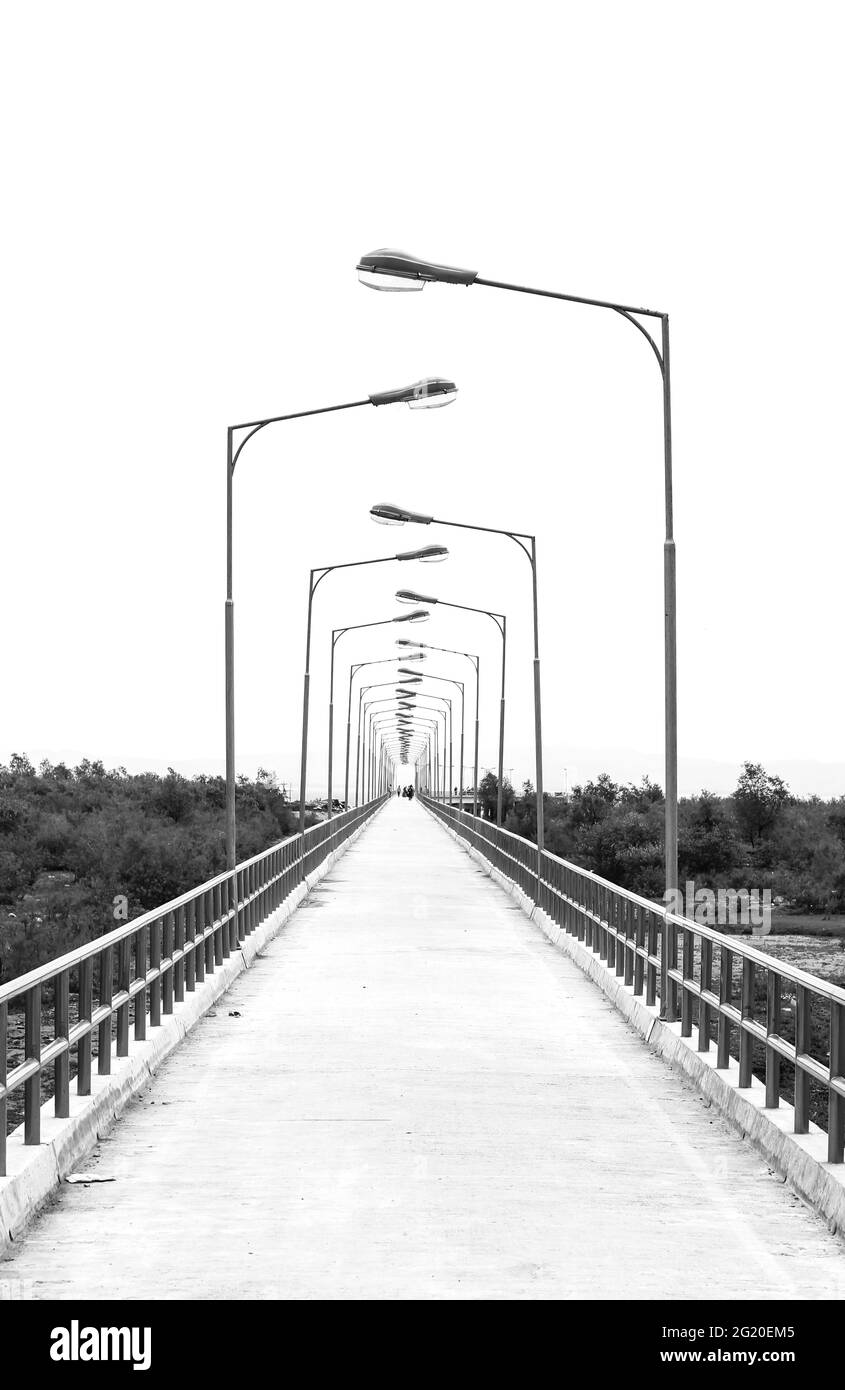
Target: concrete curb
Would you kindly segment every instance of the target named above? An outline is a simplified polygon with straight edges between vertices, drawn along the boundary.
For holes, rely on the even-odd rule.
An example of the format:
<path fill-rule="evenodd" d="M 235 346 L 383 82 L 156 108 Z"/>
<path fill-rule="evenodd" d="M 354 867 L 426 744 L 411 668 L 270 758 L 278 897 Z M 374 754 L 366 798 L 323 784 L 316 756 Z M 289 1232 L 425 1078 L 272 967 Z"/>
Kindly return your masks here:
<path fill-rule="evenodd" d="M 0 1179 L 0 1252 L 19 1235 L 43 1203 L 108 1130 L 125 1107 L 194 1026 L 276 936 L 303 901 L 372 822 L 372 815 L 300 885 L 285 900 L 242 944 L 240 948 L 179 1003 L 174 1003 L 173 1012 L 141 1043 L 130 1039 L 128 1057 L 118 1059 L 113 1047 L 111 1075 L 92 1074 L 91 1096 L 79 1097 L 71 1093 L 69 1118 L 56 1120 L 51 1099 L 41 1109 L 41 1145 L 25 1146 L 22 1124 L 10 1134 L 7 1147 L 7 1176 Z"/>
<path fill-rule="evenodd" d="M 717 1070 L 715 1049 L 700 1054 L 689 1040 L 680 1037 L 680 1023 L 670 1024 L 660 1021 L 658 1008 L 648 1006 L 592 950 L 560 928 L 524 894 L 517 884 L 491 865 L 483 855 L 435 816 L 439 825 L 497 885 L 503 889 L 556 947 L 564 952 L 601 990 L 644 1040 L 649 1048 L 694 1084 L 742 1136 L 750 1140 L 771 1165 L 814 1210 L 826 1220 L 831 1231 L 845 1236 L 845 1165 L 831 1165 L 826 1161 L 827 1135 L 812 1123 L 808 1135 L 793 1134 L 794 1109 L 784 1102 L 775 1110 L 765 1108 L 765 1086 L 755 1078 L 750 1088 L 740 1090 L 738 1062 L 732 1058 L 728 1070 Z"/>

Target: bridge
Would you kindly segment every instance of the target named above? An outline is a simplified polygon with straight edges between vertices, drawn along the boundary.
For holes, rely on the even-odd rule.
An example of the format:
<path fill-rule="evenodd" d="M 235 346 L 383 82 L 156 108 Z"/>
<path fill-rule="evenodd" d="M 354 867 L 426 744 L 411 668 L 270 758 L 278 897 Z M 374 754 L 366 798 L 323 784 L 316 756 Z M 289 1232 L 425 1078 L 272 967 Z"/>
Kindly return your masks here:
<path fill-rule="evenodd" d="M 845 1296 L 844 992 L 731 938 L 638 898 L 506 832 L 431 798 L 383 797 L 319 824 L 97 941 L 0 987 L 0 1281 L 19 1281 L 36 1298 L 404 1299 L 701 1298 L 839 1299 Z M 24 1013 L 25 1055 L 6 1068 L 11 1021 Z M 22 1122 L 6 1135 L 22 1101 Z"/>

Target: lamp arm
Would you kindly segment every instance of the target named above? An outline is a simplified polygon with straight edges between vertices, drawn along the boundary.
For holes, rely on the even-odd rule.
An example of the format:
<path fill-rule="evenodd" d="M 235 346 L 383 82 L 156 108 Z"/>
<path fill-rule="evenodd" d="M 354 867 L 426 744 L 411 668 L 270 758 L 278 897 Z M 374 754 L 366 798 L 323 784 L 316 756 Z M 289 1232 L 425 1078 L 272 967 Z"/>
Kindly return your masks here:
<path fill-rule="evenodd" d="M 292 413 L 275 417 L 270 417 L 262 420 L 247 422 L 235 425 L 229 427 L 232 432 L 239 430 L 248 430 L 247 434 L 241 441 L 232 459 L 231 467 L 232 473 L 243 448 L 252 436 L 270 424 L 327 413 L 331 413 L 364 405 L 371 404 L 370 398 L 333 406 Z"/>

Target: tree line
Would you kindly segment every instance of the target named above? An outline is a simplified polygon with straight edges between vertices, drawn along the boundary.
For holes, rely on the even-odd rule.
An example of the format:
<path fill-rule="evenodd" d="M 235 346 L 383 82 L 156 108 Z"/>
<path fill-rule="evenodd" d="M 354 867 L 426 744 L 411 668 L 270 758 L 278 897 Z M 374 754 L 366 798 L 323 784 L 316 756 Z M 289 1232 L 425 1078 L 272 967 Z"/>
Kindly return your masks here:
<path fill-rule="evenodd" d="M 115 900 L 125 897 L 129 918 L 154 908 L 221 872 L 225 866 L 224 818 L 225 786 L 223 777 L 128 772 L 85 759 L 75 768 L 43 762 L 37 770 L 24 755 L 13 755 L 8 766 L 0 765 L 0 980 L 6 980 L 114 928 Z M 679 803 L 679 878 L 705 888 L 769 889 L 784 907 L 808 913 L 845 913 L 845 799 L 798 798 L 758 764 L 746 763 L 731 797 L 704 791 Z M 660 901 L 663 893 L 663 792 L 656 783 L 620 784 L 605 773 L 559 797 L 545 797 L 546 844 L 550 851 L 646 897 Z M 272 773 L 260 768 L 255 781 L 239 777 L 236 790 L 239 859 L 255 855 L 296 830 L 298 819 Z M 527 838 L 536 839 L 536 793 L 528 782 L 518 795 L 508 781 L 502 783 L 505 828 Z M 495 821 L 497 782 L 491 773 L 480 784 L 480 814 Z"/>
<path fill-rule="evenodd" d="M 679 803 L 679 877 L 682 884 L 691 879 L 698 888 L 769 889 L 785 909 L 825 915 L 845 913 L 845 796 L 827 801 L 817 797 L 794 797 L 782 779 L 767 773 L 760 764 L 745 762 L 732 796 L 720 796 L 706 790 Z M 549 851 L 650 899 L 663 899 L 664 796 L 661 788 L 646 777 L 637 785 L 615 783 L 607 773 L 573 788 L 567 796 L 544 798 L 546 847 Z M 503 821 L 507 830 L 536 841 L 536 792 L 528 781 L 519 795 L 505 778 L 503 782 Z M 497 778 L 491 772 L 478 787 L 481 810 L 486 819 L 496 820 Z"/>
<path fill-rule="evenodd" d="M 8 766 L 0 765 L 0 980 L 7 980 L 116 927 L 115 899 L 126 898 L 129 918 L 154 908 L 222 872 L 225 867 L 225 780 L 218 776 L 183 777 L 170 768 L 165 776 L 149 772 L 131 776 L 124 768 L 107 770 L 101 761 L 84 760 L 75 768 L 43 761 L 37 771 L 25 755 L 13 755 Z M 272 774 L 261 768 L 255 781 L 239 777 L 236 788 L 239 858 L 247 859 L 298 829 L 298 813 L 290 807 Z"/>

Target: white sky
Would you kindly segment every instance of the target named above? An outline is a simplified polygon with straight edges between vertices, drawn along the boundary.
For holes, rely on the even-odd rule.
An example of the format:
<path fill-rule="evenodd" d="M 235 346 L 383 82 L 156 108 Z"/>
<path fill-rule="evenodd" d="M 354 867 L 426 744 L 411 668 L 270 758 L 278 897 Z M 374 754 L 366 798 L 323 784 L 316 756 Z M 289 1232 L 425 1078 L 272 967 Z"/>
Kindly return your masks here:
<path fill-rule="evenodd" d="M 0 687 L 0 759 L 15 750 L 141 766 L 223 769 L 224 432 L 230 422 L 352 400 L 432 374 L 452 376 L 461 394 L 448 410 L 366 409 L 270 428 L 247 446 L 234 481 L 238 770 L 272 767 L 285 782 L 297 779 L 307 570 L 442 540 L 453 552 L 443 566 L 384 565 L 328 577 L 315 603 L 311 790 L 324 785 L 326 679 L 330 628 L 401 613 L 392 593 L 402 585 L 509 614 L 508 767 L 517 783 L 533 772 L 529 567 L 509 542 L 450 530 L 374 527 L 367 508 L 384 499 L 466 521 L 538 534 L 547 789 L 607 771 L 662 779 L 662 461 L 660 376 L 646 343 L 616 315 L 484 289 L 429 286 L 419 295 L 376 295 L 356 283 L 360 253 L 385 244 L 527 284 L 669 310 L 671 314 L 678 567 L 681 790 L 729 790 L 745 757 L 786 772 L 796 790 L 845 793 L 842 610 L 842 8 L 828 3 L 674 3 L 349 5 L 48 3 L 6 9 L 2 65 L 4 459 L 2 569 L 5 672 Z M 492 624 L 436 609 L 422 640 L 482 654 L 482 764 L 496 762 L 497 640 Z M 397 628 L 343 638 L 338 665 L 389 655 Z"/>

